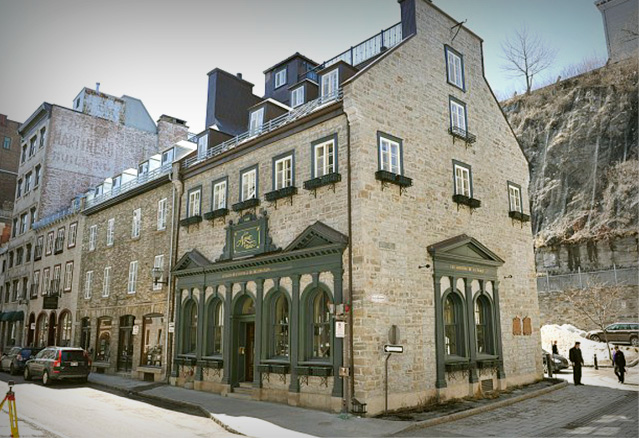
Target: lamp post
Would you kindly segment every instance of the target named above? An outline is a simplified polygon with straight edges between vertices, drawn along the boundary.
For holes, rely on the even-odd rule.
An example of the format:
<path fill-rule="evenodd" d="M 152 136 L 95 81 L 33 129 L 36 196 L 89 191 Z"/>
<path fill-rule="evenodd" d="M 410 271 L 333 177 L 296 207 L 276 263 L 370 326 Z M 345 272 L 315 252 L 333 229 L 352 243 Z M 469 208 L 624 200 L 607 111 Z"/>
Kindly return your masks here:
<path fill-rule="evenodd" d="M 153 267 L 151 271 L 151 274 L 153 279 L 154 285 L 161 284 L 168 285 L 168 281 L 161 281 L 159 280 L 163 277 L 164 273 L 163 269 L 159 267 Z"/>

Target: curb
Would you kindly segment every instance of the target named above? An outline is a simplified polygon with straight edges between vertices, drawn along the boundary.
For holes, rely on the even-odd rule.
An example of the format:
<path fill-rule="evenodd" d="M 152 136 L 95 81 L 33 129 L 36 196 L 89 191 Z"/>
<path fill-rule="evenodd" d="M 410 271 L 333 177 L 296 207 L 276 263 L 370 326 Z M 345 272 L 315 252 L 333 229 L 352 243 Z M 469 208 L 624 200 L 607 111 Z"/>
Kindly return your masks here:
<path fill-rule="evenodd" d="M 444 416 L 416 422 L 390 435 L 391 436 L 396 436 L 401 433 L 409 431 L 421 429 L 461 419 L 507 406 L 529 399 L 537 397 L 563 388 L 568 386 L 568 381 L 563 382 L 528 394 L 525 394 L 483 406 Z"/>

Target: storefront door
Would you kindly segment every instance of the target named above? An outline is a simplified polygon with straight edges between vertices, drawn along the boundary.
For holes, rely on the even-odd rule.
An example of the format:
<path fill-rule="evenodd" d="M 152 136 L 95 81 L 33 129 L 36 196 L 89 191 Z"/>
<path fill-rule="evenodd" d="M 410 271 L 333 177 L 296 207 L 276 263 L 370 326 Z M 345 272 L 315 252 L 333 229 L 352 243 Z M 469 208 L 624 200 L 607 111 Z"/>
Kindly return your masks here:
<path fill-rule="evenodd" d="M 128 315 L 120 318 L 120 324 L 118 344 L 118 355 L 117 370 L 126 372 L 131 371 L 132 367 L 133 353 L 133 326 L 135 317 L 131 315 Z"/>

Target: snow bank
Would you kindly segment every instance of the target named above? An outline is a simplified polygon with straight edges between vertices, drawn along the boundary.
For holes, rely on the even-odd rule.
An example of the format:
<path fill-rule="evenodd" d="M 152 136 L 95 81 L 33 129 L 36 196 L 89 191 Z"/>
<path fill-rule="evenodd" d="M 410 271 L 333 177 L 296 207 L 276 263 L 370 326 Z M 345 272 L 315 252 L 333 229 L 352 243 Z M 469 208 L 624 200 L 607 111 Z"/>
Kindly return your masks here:
<path fill-rule="evenodd" d="M 584 337 L 586 332 L 575 327 L 569 324 L 565 324 L 561 326 L 555 324 L 542 326 L 541 331 L 542 348 L 550 352 L 552 343 L 557 340 L 559 353 L 568 359 L 569 353 L 569 349 L 573 347 L 575 342 L 579 340 L 585 365 L 594 365 L 594 356 L 596 353 L 598 365 L 610 366 L 611 364 L 605 342 L 596 342 L 589 340 Z M 627 362 L 630 363 L 639 356 L 639 349 L 634 347 L 619 345 L 620 349 L 624 352 Z M 611 343 L 611 349 L 615 347 Z"/>

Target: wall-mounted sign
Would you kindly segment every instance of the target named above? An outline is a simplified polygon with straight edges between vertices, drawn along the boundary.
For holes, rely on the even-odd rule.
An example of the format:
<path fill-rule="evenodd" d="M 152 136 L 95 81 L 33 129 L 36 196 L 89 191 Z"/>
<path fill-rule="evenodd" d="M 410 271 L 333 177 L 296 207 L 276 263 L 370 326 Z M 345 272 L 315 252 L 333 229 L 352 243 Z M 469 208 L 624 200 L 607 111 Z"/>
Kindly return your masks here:
<path fill-rule="evenodd" d="M 31 323 L 30 325 L 30 329 L 33 330 L 35 330 L 36 326 L 36 325 L 35 323 Z"/>
<path fill-rule="evenodd" d="M 252 253 L 259 249 L 261 242 L 260 226 L 253 226 L 239 230 L 233 232 L 233 248 L 234 254 L 240 256 L 248 253 Z"/>
<path fill-rule="evenodd" d="M 386 353 L 403 353 L 404 351 L 404 347 L 399 345 L 384 345 L 383 350 Z"/>
<path fill-rule="evenodd" d="M 478 273 L 481 274 L 486 273 L 486 269 L 475 267 L 470 266 L 466 266 L 451 264 L 450 269 L 457 271 L 474 273 Z"/>
<path fill-rule="evenodd" d="M 344 338 L 345 336 L 345 327 L 346 323 L 343 321 L 336 321 L 335 324 L 335 334 L 336 338 Z"/>
<path fill-rule="evenodd" d="M 139 331 L 139 325 L 134 325 L 132 328 L 132 334 L 134 335 L 138 335 Z"/>
<path fill-rule="evenodd" d="M 233 259 L 237 257 L 243 257 L 256 255 L 276 250 L 268 233 L 268 218 L 265 211 L 260 216 L 250 213 L 243 215 L 237 223 L 230 221 L 228 226 L 226 227 L 227 233 L 226 243 L 221 256 L 218 261 Z"/>
<path fill-rule="evenodd" d="M 58 307 L 58 297 L 56 296 L 45 296 L 43 300 L 43 309 L 52 310 L 57 309 Z"/>
<path fill-rule="evenodd" d="M 174 333 L 175 331 L 175 322 L 169 322 L 168 325 L 168 332 L 170 333 Z"/>

